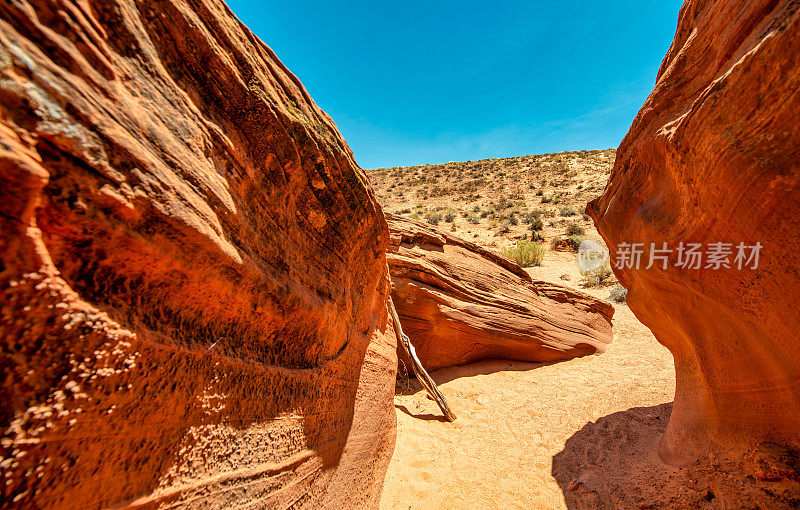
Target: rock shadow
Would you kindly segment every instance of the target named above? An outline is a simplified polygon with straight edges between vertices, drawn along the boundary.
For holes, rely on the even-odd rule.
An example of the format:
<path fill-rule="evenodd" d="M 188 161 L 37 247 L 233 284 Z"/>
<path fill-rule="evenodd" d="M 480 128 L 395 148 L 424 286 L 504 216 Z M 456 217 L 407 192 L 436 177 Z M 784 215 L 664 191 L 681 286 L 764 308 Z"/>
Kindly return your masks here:
<path fill-rule="evenodd" d="M 550 365 L 559 362 L 542 362 L 538 363 L 495 359 L 489 359 L 452 367 L 439 369 L 430 373 L 431 377 L 437 385 L 443 385 L 457 378 L 487 375 L 503 371 L 527 371 Z M 396 388 L 396 395 L 411 395 L 423 389 L 414 376 L 410 366 L 406 367 L 401 364 L 398 371 L 398 377 Z M 410 378 L 403 377 L 403 373 L 410 373 Z"/>
<path fill-rule="evenodd" d="M 423 413 L 425 414 L 415 414 L 410 411 L 405 405 L 395 404 L 395 408 L 401 411 L 411 417 L 422 420 L 427 421 L 437 421 L 447 423 L 447 419 L 443 415 L 439 414 Z"/>
<path fill-rule="evenodd" d="M 657 454 L 659 443 L 666 430 L 673 403 L 666 403 L 650 407 L 638 407 L 610 414 L 586 425 L 567 440 L 563 450 L 552 458 L 552 473 L 563 493 L 566 506 L 571 509 L 624 508 L 654 508 L 653 496 L 660 500 L 658 504 L 664 503 L 658 495 L 667 490 L 671 476 L 681 470 L 662 464 Z"/>

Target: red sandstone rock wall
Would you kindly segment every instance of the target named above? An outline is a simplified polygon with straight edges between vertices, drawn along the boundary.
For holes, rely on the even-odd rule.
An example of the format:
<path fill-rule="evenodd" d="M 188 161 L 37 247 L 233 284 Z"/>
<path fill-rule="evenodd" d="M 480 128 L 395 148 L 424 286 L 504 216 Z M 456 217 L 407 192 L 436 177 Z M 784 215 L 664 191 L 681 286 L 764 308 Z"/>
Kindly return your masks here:
<path fill-rule="evenodd" d="M 18 1 L 0 3 L 0 363 L 3 378 L 0 393 L 2 501 L 22 507 L 90 508 L 171 503 L 217 507 L 254 506 L 276 508 L 295 506 L 345 508 L 376 505 L 394 440 L 393 387 L 396 363 L 394 334 L 386 322 L 389 285 L 384 255 L 389 236 L 381 211 L 333 122 L 317 108 L 299 81 L 221 2 L 209 0 Z"/>
<path fill-rule="evenodd" d="M 387 214 L 391 240 L 387 257 L 392 280 L 392 295 L 404 332 L 409 336 L 423 365 L 429 370 L 463 364 L 483 359 L 507 359 L 537 362 L 558 361 L 603 351 L 612 338 L 611 321 L 614 311 L 611 305 L 571 289 L 545 282 L 535 281 L 515 263 L 469 242 L 418 222 Z"/>
<path fill-rule="evenodd" d="M 628 303 L 634 312 L 672 352 L 676 361 L 677 391 L 669 428 L 662 444 L 662 457 L 673 463 L 687 462 L 713 449 L 763 441 L 800 442 L 800 328 L 797 236 L 800 226 L 800 2 L 786 0 L 689 0 L 682 8 L 675 41 L 664 59 L 656 84 L 619 149 L 610 181 L 603 195 L 587 208 L 614 253 L 622 242 L 666 242 L 676 249 L 679 243 L 739 242 L 764 244 L 758 270 L 684 270 L 676 267 L 615 271 L 628 290 Z"/>

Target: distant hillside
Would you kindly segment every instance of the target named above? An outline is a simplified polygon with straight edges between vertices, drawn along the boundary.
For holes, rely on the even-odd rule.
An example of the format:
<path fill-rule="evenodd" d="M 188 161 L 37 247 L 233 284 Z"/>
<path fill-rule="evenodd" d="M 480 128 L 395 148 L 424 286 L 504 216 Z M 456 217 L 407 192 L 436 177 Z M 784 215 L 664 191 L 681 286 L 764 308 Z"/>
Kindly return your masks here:
<path fill-rule="evenodd" d="M 545 237 L 562 234 L 571 223 L 587 230 L 590 237 L 597 237 L 590 221 L 582 215 L 586 203 L 600 194 L 613 166 L 616 149 L 596 151 L 578 151 L 485 160 L 375 169 L 367 171 L 381 203 L 386 211 L 423 220 L 435 225 L 446 226 L 453 232 L 487 246 L 506 246 L 516 239 L 530 236 L 530 223 L 538 217 L 544 218 L 545 227 L 543 231 Z"/>

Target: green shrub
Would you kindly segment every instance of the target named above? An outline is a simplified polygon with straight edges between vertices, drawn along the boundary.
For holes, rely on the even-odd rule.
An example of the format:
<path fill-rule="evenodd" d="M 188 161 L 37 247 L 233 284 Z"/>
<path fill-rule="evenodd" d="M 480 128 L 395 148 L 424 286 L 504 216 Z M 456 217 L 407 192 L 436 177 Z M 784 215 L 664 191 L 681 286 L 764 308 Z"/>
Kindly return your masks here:
<path fill-rule="evenodd" d="M 569 217 L 574 216 L 577 214 L 575 210 L 570 207 L 565 206 L 560 209 L 560 215 L 564 217 Z"/>
<path fill-rule="evenodd" d="M 544 215 L 545 211 L 541 209 L 536 209 L 531 211 L 523 216 L 523 223 L 530 224 L 541 218 Z"/>
<path fill-rule="evenodd" d="M 424 218 L 429 224 L 433 225 L 437 225 L 442 220 L 442 216 L 441 212 L 437 211 L 429 211 L 424 214 Z"/>
<path fill-rule="evenodd" d="M 582 227 L 576 224 L 570 224 L 567 228 L 567 235 L 574 236 L 572 235 L 579 236 L 585 234 L 585 229 Z"/>
<path fill-rule="evenodd" d="M 455 219 L 456 216 L 454 212 L 450 211 L 445 214 L 444 218 L 447 223 L 453 223 Z"/>
<path fill-rule="evenodd" d="M 516 246 L 506 249 L 505 256 L 516 263 L 523 268 L 527 267 L 540 266 L 544 257 L 545 249 L 541 243 L 537 243 L 524 240 L 519 240 Z"/>
<path fill-rule="evenodd" d="M 626 302 L 627 293 L 628 293 L 627 289 L 618 284 L 611 289 L 608 299 L 610 301 L 618 303 L 622 303 Z"/>
<path fill-rule="evenodd" d="M 541 218 L 537 218 L 532 222 L 530 226 L 530 230 L 535 231 L 541 231 L 543 228 L 543 221 Z"/>

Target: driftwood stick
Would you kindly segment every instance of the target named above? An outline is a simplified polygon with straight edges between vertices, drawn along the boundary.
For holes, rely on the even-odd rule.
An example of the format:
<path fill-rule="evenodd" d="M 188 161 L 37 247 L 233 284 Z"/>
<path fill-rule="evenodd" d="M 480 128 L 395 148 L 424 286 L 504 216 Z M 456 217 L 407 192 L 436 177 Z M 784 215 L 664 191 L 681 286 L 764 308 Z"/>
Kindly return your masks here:
<path fill-rule="evenodd" d="M 455 421 L 456 417 L 448 406 L 445 398 L 439 390 L 436 385 L 422 365 L 417 356 L 415 350 L 408 337 L 404 334 L 394 305 L 390 296 L 389 303 L 392 315 L 394 328 L 397 336 L 398 341 L 411 362 L 414 373 L 421 384 L 438 405 L 449 422 Z"/>

